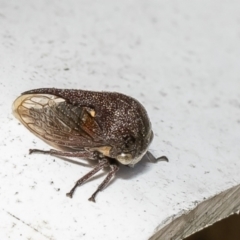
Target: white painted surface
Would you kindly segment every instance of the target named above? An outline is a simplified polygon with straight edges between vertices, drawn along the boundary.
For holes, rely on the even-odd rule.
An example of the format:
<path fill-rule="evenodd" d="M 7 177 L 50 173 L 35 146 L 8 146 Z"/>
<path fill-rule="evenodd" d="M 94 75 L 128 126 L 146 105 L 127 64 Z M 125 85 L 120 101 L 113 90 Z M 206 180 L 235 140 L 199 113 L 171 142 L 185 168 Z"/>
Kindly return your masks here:
<path fill-rule="evenodd" d="M 240 183 L 239 169 L 240 165 L 240 66 L 240 1 L 216 1 L 212 0 L 179 2 L 157 1 L 98 1 L 94 2 L 71 0 L 53 1 L 1 0 L 0 5 L 0 117 L 1 121 L 0 148 L 1 154 L 0 177 L 0 200 L 1 206 L 0 239 L 134 239 L 138 240 L 150 238 L 155 232 L 163 227 L 167 219 L 176 217 L 193 208 L 205 199 Z M 144 104 L 150 116 L 155 134 L 155 138 L 150 149 L 155 156 L 167 155 L 171 162 L 152 164 L 144 160 L 134 168 L 122 168 L 115 180 L 106 190 L 99 194 L 96 205 L 86 200 L 102 180 L 97 178 L 78 189 L 72 200 L 65 196 L 76 180 L 92 168 L 66 162 L 55 157 L 40 155 L 28 155 L 28 148 L 48 149 L 49 147 L 30 133 L 14 119 L 11 113 L 11 104 L 21 92 L 40 87 L 75 88 L 123 92 L 136 98 Z"/>

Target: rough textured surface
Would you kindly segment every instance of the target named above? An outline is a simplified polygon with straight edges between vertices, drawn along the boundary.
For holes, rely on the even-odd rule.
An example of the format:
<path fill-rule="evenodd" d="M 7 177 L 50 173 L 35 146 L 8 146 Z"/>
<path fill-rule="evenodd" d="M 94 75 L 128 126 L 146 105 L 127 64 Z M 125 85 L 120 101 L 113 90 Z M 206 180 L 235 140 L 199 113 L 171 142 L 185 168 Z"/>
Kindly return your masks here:
<path fill-rule="evenodd" d="M 240 193 L 240 184 L 227 190 L 199 204 L 198 204 L 196 208 L 180 216 L 172 221 L 169 219 L 168 223 L 164 228 L 160 228 L 159 231 L 156 231 L 156 234 L 149 239 L 151 240 L 172 239 L 176 240 L 183 239 L 204 228 L 217 222 L 230 215 L 235 213 L 239 213 L 240 199 L 239 197 Z"/>
<path fill-rule="evenodd" d="M 240 91 L 239 76 L 240 44 L 239 1 L 211 0 L 178 2 L 174 1 L 114 1 L 106 0 L 94 2 L 71 0 L 52 1 L 2 0 L 0 4 L 0 93 L 1 126 L 0 143 L 1 158 L 0 177 L 1 227 L 0 239 L 119 239 L 144 240 L 149 238 L 176 218 L 193 209 L 200 203 L 240 183 L 239 169 L 240 165 Z M 55 157 L 38 155 L 28 156 L 28 148 L 48 149 L 47 145 L 37 139 L 16 121 L 11 112 L 11 104 L 18 95 L 27 90 L 42 87 L 49 87 L 112 91 L 122 92 L 139 100 L 146 108 L 150 118 L 155 137 L 150 149 L 155 156 L 166 155 L 171 162 L 151 164 L 145 159 L 133 168 L 121 168 L 115 181 L 99 196 L 97 204 L 89 203 L 86 198 L 98 184 L 98 181 L 92 181 L 83 186 L 71 200 L 64 195 L 74 181 L 92 168 L 87 162 L 71 163 Z"/>

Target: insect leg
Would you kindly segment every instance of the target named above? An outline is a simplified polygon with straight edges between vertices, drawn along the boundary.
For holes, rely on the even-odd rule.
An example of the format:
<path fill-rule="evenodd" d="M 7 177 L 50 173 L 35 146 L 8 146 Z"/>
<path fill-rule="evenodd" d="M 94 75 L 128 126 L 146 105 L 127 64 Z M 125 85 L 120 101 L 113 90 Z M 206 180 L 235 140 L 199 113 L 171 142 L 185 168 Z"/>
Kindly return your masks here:
<path fill-rule="evenodd" d="M 166 156 L 162 156 L 157 158 L 154 156 L 153 156 L 151 152 L 147 151 L 146 154 L 147 157 L 150 162 L 155 163 L 159 161 L 164 161 L 169 162 L 168 158 Z"/>
<path fill-rule="evenodd" d="M 39 153 L 53 155 L 58 156 L 75 157 L 76 157 L 93 158 L 94 154 L 93 152 L 81 151 L 70 152 L 64 151 L 59 151 L 52 149 L 51 149 L 47 151 L 36 149 L 29 149 L 29 154 L 35 153 Z"/>
<path fill-rule="evenodd" d="M 99 171 L 109 164 L 108 161 L 108 159 L 104 158 L 105 159 L 101 159 L 98 164 L 94 167 L 94 169 L 89 172 L 77 181 L 76 183 L 69 193 L 66 194 L 66 196 L 70 197 L 71 199 L 74 192 L 77 187 L 82 185 L 84 183 L 90 178 L 94 175 Z"/>
<path fill-rule="evenodd" d="M 109 165 L 111 169 L 111 170 L 108 174 L 107 176 L 104 180 L 98 187 L 97 189 L 88 200 L 91 201 L 95 202 L 95 198 L 98 192 L 102 191 L 106 186 L 112 178 L 114 175 L 119 169 L 120 168 L 116 165 L 118 164 L 111 164 Z"/>
<path fill-rule="evenodd" d="M 165 156 L 160 156 L 162 157 L 158 157 L 157 160 L 160 161 L 164 161 L 169 162 L 168 158 Z"/>

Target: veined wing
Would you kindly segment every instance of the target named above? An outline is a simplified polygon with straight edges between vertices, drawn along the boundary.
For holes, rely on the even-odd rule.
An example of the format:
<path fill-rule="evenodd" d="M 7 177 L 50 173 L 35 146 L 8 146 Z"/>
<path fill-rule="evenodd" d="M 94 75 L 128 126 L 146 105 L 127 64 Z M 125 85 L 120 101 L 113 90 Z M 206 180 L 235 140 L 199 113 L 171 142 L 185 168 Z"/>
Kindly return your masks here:
<path fill-rule="evenodd" d="M 66 102 L 65 99 L 49 94 L 26 94 L 17 98 L 13 104 L 13 113 L 20 121 L 24 126 L 37 136 L 52 146 L 59 149 L 66 148 L 70 148 L 74 150 L 81 150 L 87 147 L 98 147 L 107 145 L 103 136 L 102 130 L 101 128 L 95 119 L 95 110 L 88 107 L 76 106 Z"/>

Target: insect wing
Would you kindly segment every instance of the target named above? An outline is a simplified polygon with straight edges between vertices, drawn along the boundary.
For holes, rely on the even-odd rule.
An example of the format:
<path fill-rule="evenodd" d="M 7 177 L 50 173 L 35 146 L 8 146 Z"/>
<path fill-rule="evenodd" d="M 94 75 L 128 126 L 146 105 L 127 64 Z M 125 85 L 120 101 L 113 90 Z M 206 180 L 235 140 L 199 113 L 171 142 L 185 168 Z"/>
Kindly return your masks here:
<path fill-rule="evenodd" d="M 13 112 L 16 118 L 29 130 L 44 141 L 55 148 L 61 149 L 69 148 L 73 150 L 82 150 L 86 147 L 93 148 L 91 147 L 105 146 L 106 144 L 102 136 L 103 136 L 101 128 L 95 120 L 95 114 L 94 110 L 87 107 L 75 106 L 65 101 L 65 99 L 49 94 L 27 94 L 21 96 L 14 101 L 13 106 Z"/>

